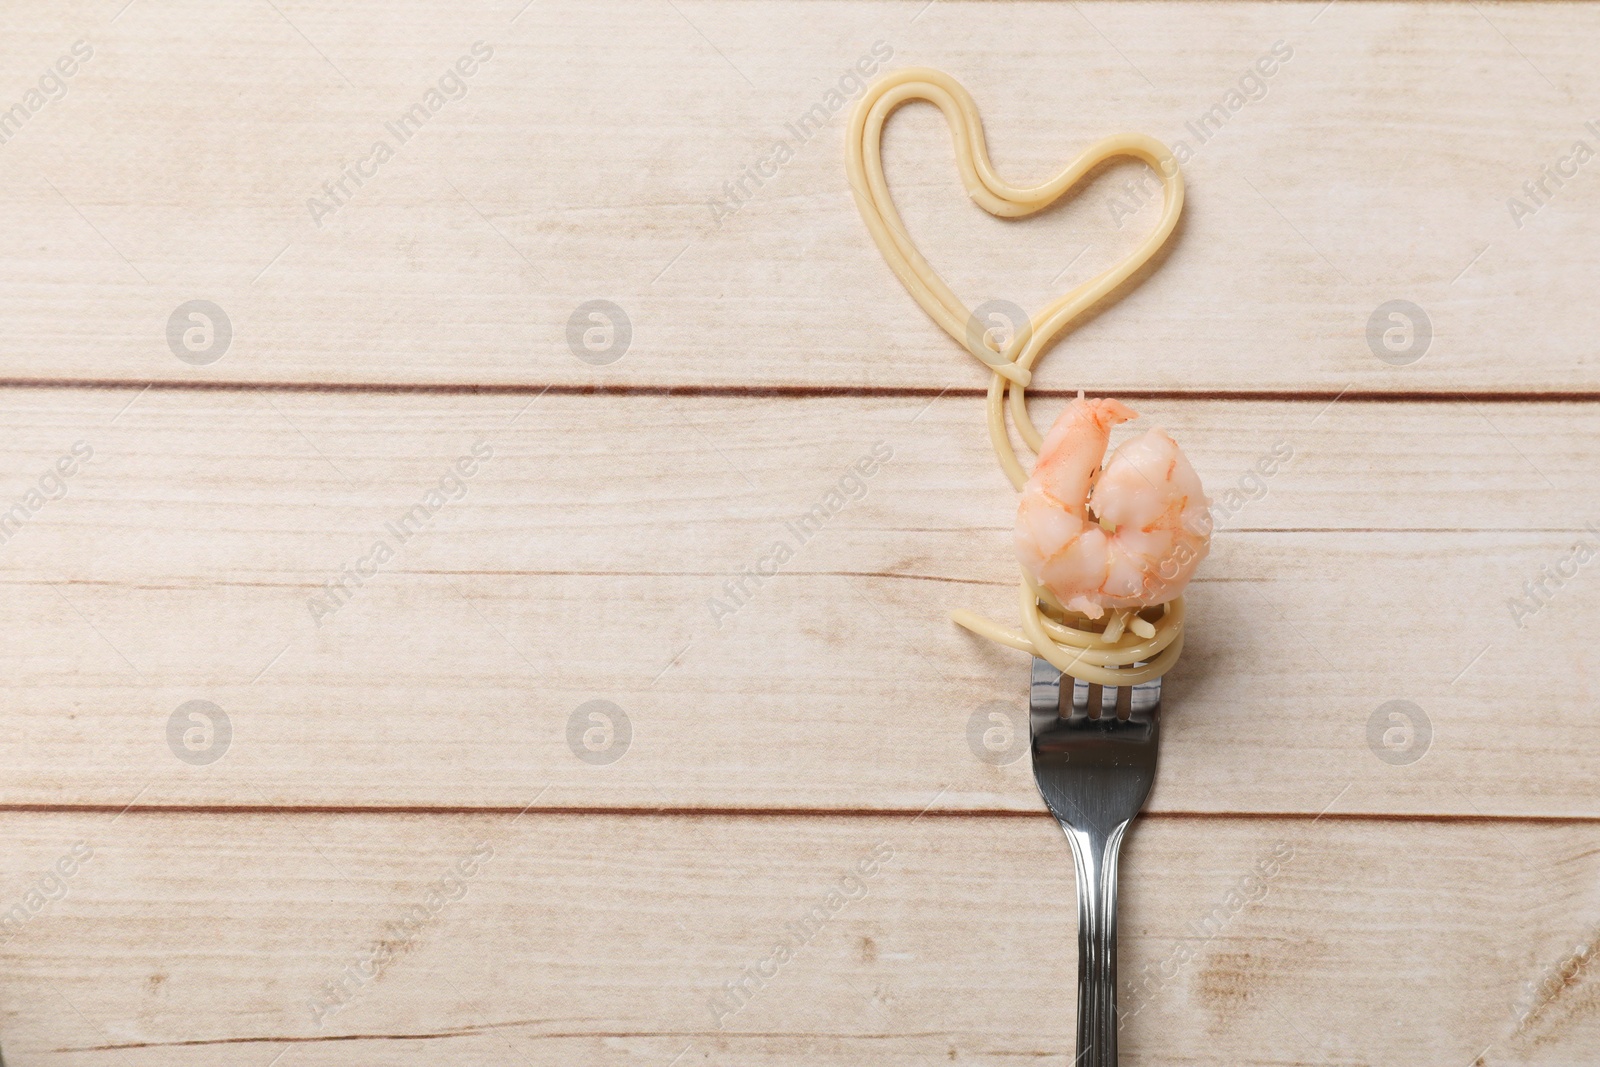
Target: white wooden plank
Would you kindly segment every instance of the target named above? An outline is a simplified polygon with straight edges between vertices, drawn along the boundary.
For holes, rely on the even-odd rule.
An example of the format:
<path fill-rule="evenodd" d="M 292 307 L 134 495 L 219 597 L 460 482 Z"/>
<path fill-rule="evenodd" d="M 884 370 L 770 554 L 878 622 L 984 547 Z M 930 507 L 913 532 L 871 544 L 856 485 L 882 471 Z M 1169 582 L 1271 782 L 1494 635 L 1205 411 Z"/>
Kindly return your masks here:
<path fill-rule="evenodd" d="M 21 901 L 75 841 L 93 850 L 64 893 L 17 925 L 0 978 L 0 1037 L 7 1063 L 65 1065 L 309 1064 L 664 1063 L 999 1063 L 1071 1057 L 1076 947 L 1072 868 L 1065 843 L 1049 818 L 801 818 L 152 816 L 5 816 L 0 822 L 6 901 Z M 1599 1044 L 1591 966 L 1562 988 L 1539 992 L 1576 950 L 1592 954 L 1597 861 L 1587 825 L 1164 819 L 1138 824 L 1123 859 L 1121 960 L 1124 1062 L 1211 1065 L 1412 1062 L 1510 1064 L 1590 1063 Z M 720 992 L 772 952 L 815 907 L 833 911 L 737 1010 L 712 1009 Z M 326 990 L 347 968 L 384 958 L 376 980 L 349 981 L 338 1001 Z M 463 861 L 473 873 L 445 883 L 431 911 L 428 895 Z M 842 879 L 874 856 L 887 857 L 854 883 Z"/>
<path fill-rule="evenodd" d="M 1036 808 L 1025 760 L 994 767 L 969 747 L 969 723 L 991 702 L 1020 702 L 1026 659 L 969 637 L 946 618 L 958 606 L 1012 619 L 1011 491 L 992 464 L 975 400 L 815 399 L 484 397 L 14 390 L 2 399 L 11 425 L 7 496 L 19 496 L 80 439 L 94 455 L 0 550 L 6 721 L 0 803 L 470 806 L 847 808 Z M 1588 751 L 1595 738 L 1592 568 L 1583 568 L 1520 627 L 1507 602 L 1567 556 L 1595 515 L 1594 422 L 1589 405 L 1333 404 L 1166 403 L 1144 407 L 1174 432 L 1217 497 L 1284 441 L 1295 456 L 1228 519 L 1192 593 L 1189 649 L 1168 682 L 1168 734 L 1156 810 L 1317 812 L 1337 798 L 1336 811 L 1566 815 L 1593 812 Z M 770 580 L 745 579 L 748 604 L 714 617 L 710 603 L 775 543 L 878 442 L 893 456 Z M 229 715 L 232 748 L 209 767 L 182 763 L 168 747 L 168 720 L 189 700 L 211 700 Z M 1414 701 L 1431 721 L 1431 750 L 1410 766 L 1387 763 L 1368 744 L 1368 722 L 1388 700 Z M 630 717 L 632 746 L 615 763 L 591 766 L 569 748 L 568 725 L 595 699 L 614 701 Z M 493 454 L 420 532 L 402 543 L 391 528 L 480 443 Z M 397 554 L 328 615 L 325 587 L 381 540 Z"/>
<path fill-rule="evenodd" d="M 891 63 L 948 68 L 976 94 L 999 167 L 1023 181 L 1050 173 L 1090 140 L 1127 128 L 1190 144 L 1188 213 L 1169 257 L 1142 285 L 1073 334 L 1044 364 L 1041 382 L 1065 388 L 1594 391 L 1597 371 L 1585 317 L 1600 220 L 1600 185 L 1586 166 L 1520 220 L 1507 205 L 1581 139 L 1600 147 L 1579 104 L 1600 89 L 1588 52 L 1600 10 L 1572 5 L 1147 3 L 1081 5 L 703 0 L 544 4 L 259 5 L 234 12 L 191 0 L 101 11 L 32 3 L 15 10 L 1 49 L 9 103 L 80 38 L 95 54 L 0 152 L 1 377 L 461 383 L 630 382 L 942 387 L 981 376 L 899 288 L 868 239 L 843 181 L 843 107 L 803 144 L 787 130 L 880 42 Z M 1000 297 L 1030 307 L 1129 248 L 1148 211 L 1114 221 L 1113 203 L 1135 171 L 1114 168 L 1074 202 L 1031 223 L 1000 223 L 963 201 L 940 123 L 923 108 L 891 123 L 888 166 L 910 228 L 971 302 Z M 610 367 L 580 362 L 566 346 L 568 316 L 591 298 L 616 302 L 631 320 L 632 347 Z M 202 369 L 176 359 L 164 333 L 174 308 L 196 298 L 220 304 L 234 328 L 227 354 Z M 1376 308 L 1399 298 L 1424 308 L 1434 337 L 1421 362 L 1394 368 L 1373 356 L 1366 329 Z M 405 144 L 386 129 L 480 41 L 494 56 Z M 1203 144 L 1188 130 L 1281 41 L 1291 57 Z M 387 136 L 396 152 L 319 227 L 306 205 Z M 741 176 L 788 137 L 794 157 L 758 189 Z M 708 203 L 743 179 L 753 195 L 719 222 Z"/>

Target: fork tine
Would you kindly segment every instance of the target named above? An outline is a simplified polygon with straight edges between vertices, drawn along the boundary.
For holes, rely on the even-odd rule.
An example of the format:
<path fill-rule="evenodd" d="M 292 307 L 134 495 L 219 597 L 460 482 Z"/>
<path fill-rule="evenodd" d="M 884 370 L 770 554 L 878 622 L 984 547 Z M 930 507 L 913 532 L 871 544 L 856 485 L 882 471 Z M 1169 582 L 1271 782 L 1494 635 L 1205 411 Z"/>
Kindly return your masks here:
<path fill-rule="evenodd" d="M 1045 659 L 1033 657 L 1030 691 L 1030 710 L 1035 714 L 1060 717 L 1064 710 L 1071 712 L 1071 698 L 1063 703 L 1062 684 L 1062 673 Z"/>
<path fill-rule="evenodd" d="M 1130 718 L 1137 720 L 1145 720 L 1153 717 L 1159 712 L 1161 699 L 1162 681 L 1159 677 L 1153 680 L 1131 687 L 1130 710 Z"/>

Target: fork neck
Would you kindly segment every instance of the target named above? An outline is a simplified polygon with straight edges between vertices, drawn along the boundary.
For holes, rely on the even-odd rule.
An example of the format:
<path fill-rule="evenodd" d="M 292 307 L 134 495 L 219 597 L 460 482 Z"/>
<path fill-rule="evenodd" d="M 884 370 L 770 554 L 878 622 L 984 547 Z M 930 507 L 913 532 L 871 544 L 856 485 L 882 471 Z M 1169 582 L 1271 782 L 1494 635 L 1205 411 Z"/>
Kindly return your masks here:
<path fill-rule="evenodd" d="M 1074 854 L 1078 883 L 1079 959 L 1076 1057 L 1072 1067 L 1117 1067 L 1116 942 L 1117 859 L 1128 824 L 1127 820 L 1108 828 L 1062 826 Z"/>

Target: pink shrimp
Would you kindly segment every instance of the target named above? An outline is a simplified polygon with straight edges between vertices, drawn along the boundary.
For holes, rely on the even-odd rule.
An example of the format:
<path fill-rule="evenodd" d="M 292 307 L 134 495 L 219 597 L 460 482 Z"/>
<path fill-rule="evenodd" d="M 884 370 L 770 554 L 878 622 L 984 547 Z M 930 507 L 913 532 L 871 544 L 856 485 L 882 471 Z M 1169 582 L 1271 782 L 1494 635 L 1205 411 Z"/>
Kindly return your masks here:
<path fill-rule="evenodd" d="M 1068 608 L 1096 620 L 1108 609 L 1136 608 L 1167 603 L 1181 592 L 1208 551 L 1212 525 L 1208 502 L 1197 474 L 1170 435 L 1154 428 L 1122 444 L 1103 464 L 1111 427 L 1137 417 L 1135 412 L 1114 399 L 1085 400 L 1081 396 L 1071 402 L 1045 436 L 1031 477 L 1024 487 L 1014 530 L 1018 556 L 1027 573 Z"/>

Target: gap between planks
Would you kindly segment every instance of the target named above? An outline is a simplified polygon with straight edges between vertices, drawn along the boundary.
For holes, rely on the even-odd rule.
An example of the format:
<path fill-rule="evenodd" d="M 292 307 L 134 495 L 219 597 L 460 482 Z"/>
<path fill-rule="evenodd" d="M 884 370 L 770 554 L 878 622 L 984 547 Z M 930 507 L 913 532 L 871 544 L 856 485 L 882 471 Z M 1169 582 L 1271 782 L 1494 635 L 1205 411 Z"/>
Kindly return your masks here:
<path fill-rule="evenodd" d="M 959 820 L 1053 818 L 1048 811 L 993 808 L 936 809 L 879 808 L 747 807 L 681 806 L 557 806 L 355 805 L 189 804 L 122 805 L 111 803 L 53 804 L 0 804 L 0 815 L 23 814 L 261 815 L 310 816 L 317 815 L 474 817 L 478 816 L 615 817 L 758 819 L 930 819 Z M 1373 812 L 1348 812 L 1159 810 L 1140 812 L 1141 820 L 1205 820 L 1388 823 L 1581 825 L 1600 823 L 1600 814 L 1551 815 Z"/>
<path fill-rule="evenodd" d="M 0 390 L 153 390 L 169 392 L 263 392 L 352 394 L 532 396 L 569 395 L 712 397 L 769 399 L 862 398 L 983 398 L 987 387 L 953 386 L 940 389 L 920 386 L 778 385 L 701 384 L 685 385 L 610 383 L 426 383 L 191 380 L 0 378 Z M 1559 391 L 1555 390 L 1345 390 L 1085 389 L 1085 396 L 1145 400 L 1329 403 L 1339 400 L 1352 402 L 1505 404 L 1528 403 L 1562 403 L 1589 404 L 1600 402 L 1600 390 Z M 1030 388 L 1027 395 L 1036 398 L 1070 398 L 1079 394 L 1080 389 Z"/>

